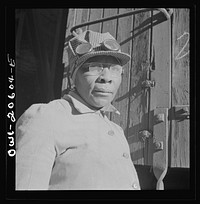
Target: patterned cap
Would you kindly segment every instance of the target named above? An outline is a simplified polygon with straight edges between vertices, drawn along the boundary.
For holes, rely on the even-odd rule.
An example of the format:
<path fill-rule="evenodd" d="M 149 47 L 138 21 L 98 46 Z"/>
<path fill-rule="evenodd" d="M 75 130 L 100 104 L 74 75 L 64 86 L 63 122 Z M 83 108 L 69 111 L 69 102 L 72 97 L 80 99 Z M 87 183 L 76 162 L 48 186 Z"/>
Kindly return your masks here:
<path fill-rule="evenodd" d="M 68 43 L 67 49 L 70 71 L 72 79 L 74 80 L 76 75 L 77 71 L 86 60 L 92 57 L 100 55 L 112 56 L 116 58 L 122 66 L 126 64 L 130 59 L 131 58 L 128 54 L 121 52 L 120 46 L 115 39 L 110 33 L 100 33 L 89 30 L 86 30 L 72 38 Z"/>

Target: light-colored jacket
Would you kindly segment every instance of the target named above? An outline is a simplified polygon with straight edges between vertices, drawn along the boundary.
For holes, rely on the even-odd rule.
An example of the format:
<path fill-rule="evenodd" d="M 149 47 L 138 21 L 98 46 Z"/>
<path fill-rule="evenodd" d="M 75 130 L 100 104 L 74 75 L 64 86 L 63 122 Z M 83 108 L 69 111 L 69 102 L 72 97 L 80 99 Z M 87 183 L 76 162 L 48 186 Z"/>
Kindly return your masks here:
<path fill-rule="evenodd" d="M 122 128 L 109 120 L 104 113 L 105 110 L 94 111 L 86 106 L 79 96 L 74 93 L 70 93 L 69 95 L 65 95 L 62 99 L 54 100 L 47 104 L 34 104 L 28 109 L 24 113 L 17 122 L 16 127 L 17 138 L 16 169 L 16 190 L 104 190 L 109 189 L 116 190 L 120 189 L 125 190 L 140 190 L 140 187 L 136 171 L 131 160 L 129 146 L 124 135 Z M 114 107 L 110 106 L 106 111 L 115 111 Z"/>

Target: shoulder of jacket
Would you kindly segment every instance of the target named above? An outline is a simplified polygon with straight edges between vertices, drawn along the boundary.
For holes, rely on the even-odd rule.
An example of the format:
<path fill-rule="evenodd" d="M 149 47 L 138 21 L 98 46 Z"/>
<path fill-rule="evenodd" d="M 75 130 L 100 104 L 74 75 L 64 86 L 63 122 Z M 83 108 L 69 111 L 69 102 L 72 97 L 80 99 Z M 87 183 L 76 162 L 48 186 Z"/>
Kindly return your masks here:
<path fill-rule="evenodd" d="M 71 110 L 71 106 L 70 106 L 69 102 L 63 99 L 55 99 L 57 100 L 53 100 L 48 103 L 40 103 L 31 105 L 25 112 L 26 116 L 27 115 L 31 114 L 30 115 L 40 114 L 49 113 L 47 112 L 51 113 L 51 112 L 53 113 L 61 111 L 63 111 L 64 108 L 65 110 L 66 111 Z"/>
<path fill-rule="evenodd" d="M 28 119 L 28 120 L 40 118 L 43 118 L 48 120 L 53 117 L 54 118 L 58 115 L 62 114 L 66 114 L 70 112 L 71 111 L 71 107 L 68 101 L 67 101 L 63 99 L 58 99 L 51 101 L 48 103 L 41 103 L 33 104 L 22 114 L 18 120 L 18 123 Z"/>

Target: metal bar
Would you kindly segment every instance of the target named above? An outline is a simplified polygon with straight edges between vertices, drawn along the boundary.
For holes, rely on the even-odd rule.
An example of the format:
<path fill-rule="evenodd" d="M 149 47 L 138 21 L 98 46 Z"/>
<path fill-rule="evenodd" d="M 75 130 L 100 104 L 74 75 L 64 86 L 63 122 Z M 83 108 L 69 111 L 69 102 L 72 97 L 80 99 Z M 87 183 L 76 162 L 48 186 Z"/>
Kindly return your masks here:
<path fill-rule="evenodd" d="M 164 190 L 164 183 L 163 181 L 165 176 L 166 176 L 168 168 L 168 153 L 169 155 L 168 148 L 168 135 L 169 137 L 168 130 L 168 108 L 157 108 L 155 109 L 154 110 L 154 116 L 158 115 L 159 114 L 164 114 L 164 121 L 160 123 L 154 124 L 153 129 L 153 137 L 155 148 L 153 154 L 153 172 L 157 180 L 156 190 Z"/>
<path fill-rule="evenodd" d="M 140 9 L 125 13 L 121 14 L 119 14 L 109 17 L 102 19 L 100 19 L 93 21 L 80 24 L 77 25 L 72 27 L 70 30 L 71 33 L 78 28 L 85 26 L 91 25 L 93 24 L 102 22 L 115 19 L 118 18 L 125 17 L 130 15 L 134 15 L 142 12 L 147 12 L 153 10 L 158 10 L 164 14 L 167 19 L 169 19 L 172 13 L 172 11 L 173 10 L 169 9 L 169 14 L 168 11 L 166 9 L 162 8 L 143 8 L 145 9 Z"/>

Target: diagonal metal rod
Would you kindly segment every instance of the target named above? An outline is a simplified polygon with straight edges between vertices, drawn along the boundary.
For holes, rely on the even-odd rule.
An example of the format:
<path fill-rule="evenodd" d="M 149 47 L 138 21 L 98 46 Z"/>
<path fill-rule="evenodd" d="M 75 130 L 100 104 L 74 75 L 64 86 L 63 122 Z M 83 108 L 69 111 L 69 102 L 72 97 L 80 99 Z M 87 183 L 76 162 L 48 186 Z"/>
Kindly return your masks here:
<path fill-rule="evenodd" d="M 106 21 L 111 20 L 118 18 L 124 17 L 126 16 L 133 15 L 143 12 L 145 12 L 153 10 L 158 10 L 162 12 L 165 16 L 167 20 L 169 19 L 172 13 L 172 9 L 168 9 L 168 12 L 166 9 L 162 8 L 143 8 L 145 9 L 140 9 L 129 12 L 123 13 L 124 14 L 119 14 L 109 17 L 105 18 L 92 21 L 80 24 L 77 25 L 72 27 L 70 30 L 71 34 L 72 33 L 78 28 L 83 27 L 85 26 L 94 24 Z"/>

